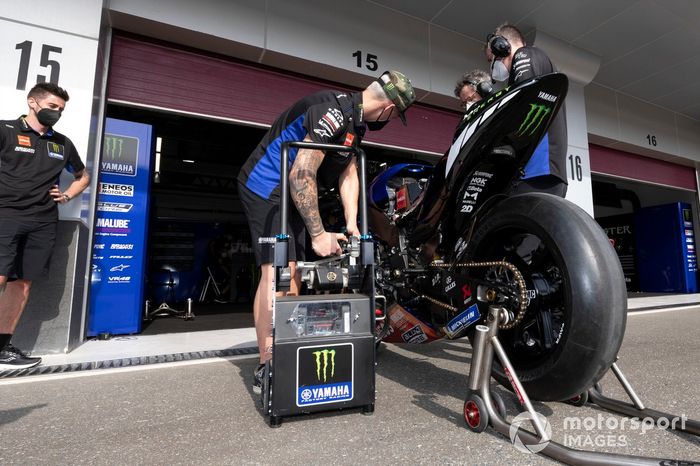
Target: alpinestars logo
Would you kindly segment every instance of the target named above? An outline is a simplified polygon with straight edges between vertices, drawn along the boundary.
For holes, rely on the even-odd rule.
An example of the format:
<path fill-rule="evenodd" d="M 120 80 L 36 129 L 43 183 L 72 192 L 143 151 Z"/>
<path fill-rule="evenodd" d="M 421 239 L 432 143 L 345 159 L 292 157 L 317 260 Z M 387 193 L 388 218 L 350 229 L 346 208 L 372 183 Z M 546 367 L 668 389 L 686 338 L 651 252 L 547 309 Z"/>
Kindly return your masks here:
<path fill-rule="evenodd" d="M 333 378 L 335 373 L 335 358 L 336 350 L 331 350 L 325 349 L 320 351 L 316 351 L 312 353 L 315 357 L 316 373 L 318 381 L 326 382 L 327 380 L 329 361 L 330 359 L 330 378 Z M 323 376 L 321 379 L 321 375 Z"/>
<path fill-rule="evenodd" d="M 530 104 L 530 110 L 515 135 L 519 137 L 525 135 L 530 136 L 534 134 L 544 120 L 547 115 L 551 112 L 552 108 L 539 104 Z"/>

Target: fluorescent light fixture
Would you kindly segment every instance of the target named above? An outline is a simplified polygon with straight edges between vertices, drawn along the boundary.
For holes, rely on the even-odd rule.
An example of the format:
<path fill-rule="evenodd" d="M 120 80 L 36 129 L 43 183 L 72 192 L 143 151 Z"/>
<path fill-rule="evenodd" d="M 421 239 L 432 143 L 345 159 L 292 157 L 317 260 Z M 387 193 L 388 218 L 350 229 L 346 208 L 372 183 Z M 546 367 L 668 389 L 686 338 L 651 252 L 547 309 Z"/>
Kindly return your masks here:
<path fill-rule="evenodd" d="M 195 161 L 191 159 L 182 159 L 182 162 L 187 163 L 191 163 L 191 164 L 195 163 Z"/>
<path fill-rule="evenodd" d="M 157 137 L 156 140 L 156 152 L 161 152 L 162 144 L 162 137 Z"/>

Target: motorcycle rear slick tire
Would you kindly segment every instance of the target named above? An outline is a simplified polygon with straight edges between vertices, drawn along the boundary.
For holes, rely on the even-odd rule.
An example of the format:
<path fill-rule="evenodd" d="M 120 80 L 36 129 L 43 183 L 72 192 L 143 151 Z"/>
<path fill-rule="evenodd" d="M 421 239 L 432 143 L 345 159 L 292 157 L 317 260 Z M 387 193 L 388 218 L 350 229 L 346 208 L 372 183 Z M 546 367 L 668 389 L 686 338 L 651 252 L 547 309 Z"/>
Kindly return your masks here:
<path fill-rule="evenodd" d="M 624 335 L 627 311 L 627 297 L 623 273 L 618 259 L 604 232 L 586 212 L 562 198 L 542 193 L 532 193 L 507 198 L 489 211 L 478 225 L 463 258 L 472 261 L 503 260 L 514 262 L 524 276 L 529 288 L 543 287 L 552 291 L 548 297 L 535 299 L 528 308 L 520 328 L 499 332 L 499 337 L 527 393 L 532 399 L 544 401 L 567 400 L 585 391 L 599 380 L 615 361 Z M 536 244 L 529 263 L 507 244 L 523 236 L 535 237 Z M 542 352 L 523 357 L 530 349 L 525 343 L 537 342 L 527 332 L 537 333 L 538 326 L 552 334 L 548 345 L 542 345 Z M 512 388 L 501 366 L 495 359 L 492 375 L 507 388 Z M 556 283 L 547 284 L 547 277 L 556 277 Z M 487 309 L 486 303 L 479 303 L 483 312 Z M 536 315 L 542 312 L 548 314 L 546 318 Z M 534 285 L 533 276 L 542 284 Z M 479 273 L 476 268 L 469 273 Z M 545 320 L 550 323 L 540 325 Z"/>

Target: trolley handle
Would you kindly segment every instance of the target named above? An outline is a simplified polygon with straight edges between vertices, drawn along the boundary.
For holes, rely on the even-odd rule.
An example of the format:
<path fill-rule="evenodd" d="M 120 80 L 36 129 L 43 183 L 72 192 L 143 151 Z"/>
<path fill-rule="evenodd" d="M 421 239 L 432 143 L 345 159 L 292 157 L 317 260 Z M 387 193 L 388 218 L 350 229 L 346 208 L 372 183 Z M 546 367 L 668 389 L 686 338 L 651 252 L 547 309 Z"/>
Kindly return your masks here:
<path fill-rule="evenodd" d="M 362 265 L 369 265 L 374 263 L 374 255 L 373 244 L 368 232 L 366 183 L 366 156 L 363 150 L 359 147 L 308 142 L 288 141 L 282 143 L 281 151 L 280 170 L 281 175 L 280 184 L 280 232 L 276 237 L 274 259 L 274 266 L 276 270 L 277 290 L 287 289 L 291 278 L 288 268 L 288 245 L 289 237 L 287 229 L 289 202 L 289 147 L 297 148 L 339 152 L 350 152 L 358 157 L 360 190 L 359 195 L 359 205 L 361 242 L 360 247 L 360 261 Z"/>

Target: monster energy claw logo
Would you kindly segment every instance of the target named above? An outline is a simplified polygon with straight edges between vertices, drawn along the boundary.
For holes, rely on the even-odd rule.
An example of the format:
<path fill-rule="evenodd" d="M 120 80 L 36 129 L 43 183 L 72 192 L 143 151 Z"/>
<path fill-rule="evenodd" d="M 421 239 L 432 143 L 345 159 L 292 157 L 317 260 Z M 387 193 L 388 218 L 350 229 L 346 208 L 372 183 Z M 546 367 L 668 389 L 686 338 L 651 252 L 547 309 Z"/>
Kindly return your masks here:
<path fill-rule="evenodd" d="M 112 160 L 121 160 L 123 153 L 123 144 L 124 142 L 122 138 L 110 136 L 106 136 L 104 139 L 105 145 L 104 154 Z"/>
<path fill-rule="evenodd" d="M 315 357 L 316 371 L 317 379 L 321 382 L 321 368 L 323 373 L 323 382 L 327 382 L 328 367 L 330 358 L 330 378 L 334 378 L 335 368 L 335 358 L 336 350 L 331 350 L 325 349 L 320 351 L 316 351 L 312 353 Z M 321 364 L 321 356 L 323 360 L 323 364 Z"/>
<path fill-rule="evenodd" d="M 103 159 L 101 163 L 101 170 L 102 172 L 128 176 L 136 176 L 138 144 L 138 139 L 129 137 L 107 134 L 104 139 L 103 152 Z"/>
<path fill-rule="evenodd" d="M 516 134 L 519 137 L 525 135 L 529 136 L 533 135 L 547 115 L 551 112 L 552 108 L 539 104 L 530 104 L 531 108 L 525 119 L 520 126 Z"/>

